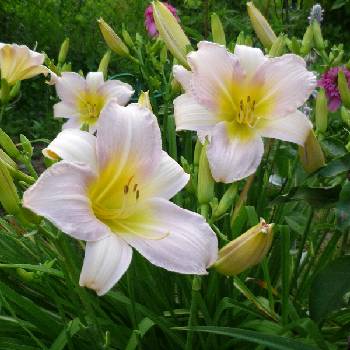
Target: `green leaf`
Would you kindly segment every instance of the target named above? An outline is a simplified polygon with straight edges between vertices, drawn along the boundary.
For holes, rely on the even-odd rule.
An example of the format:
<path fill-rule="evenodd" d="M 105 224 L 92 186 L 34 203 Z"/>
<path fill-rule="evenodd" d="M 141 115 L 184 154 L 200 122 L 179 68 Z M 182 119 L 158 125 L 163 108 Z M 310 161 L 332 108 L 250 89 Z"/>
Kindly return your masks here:
<path fill-rule="evenodd" d="M 75 318 L 75 319 L 70 321 L 64 328 L 58 336 L 52 345 L 51 344 L 50 350 L 63 350 L 65 347 L 68 341 L 71 337 L 82 329 L 82 325 L 79 318 Z"/>
<path fill-rule="evenodd" d="M 350 289 L 350 256 L 344 256 L 333 261 L 324 269 L 317 274 L 312 284 L 309 297 L 311 318 L 318 322 L 325 318 L 329 313 L 341 307 L 343 303 L 343 297 Z"/>
<path fill-rule="evenodd" d="M 309 345 L 287 338 L 275 335 L 266 334 L 258 332 L 236 328 L 226 327 L 202 326 L 204 327 L 192 327 L 190 331 L 203 332 L 222 335 L 246 341 L 269 347 L 269 349 L 288 350 L 317 350 L 317 348 L 313 346 Z M 174 329 L 183 330 L 190 330 L 186 327 L 177 327 Z"/>
<path fill-rule="evenodd" d="M 139 345 L 140 341 L 144 336 L 155 324 L 152 320 L 147 317 L 146 317 L 138 324 L 138 329 L 133 331 L 130 338 L 125 350 L 136 350 Z"/>
<path fill-rule="evenodd" d="M 336 209 L 336 213 L 337 215 L 339 228 L 343 230 L 347 230 L 350 226 L 350 182 L 346 181 L 342 188 L 342 189 L 339 196 L 339 201 L 337 204 Z"/>
<path fill-rule="evenodd" d="M 324 167 L 320 169 L 317 173 L 319 175 L 325 177 L 333 177 L 343 173 L 350 170 L 350 154 L 347 154 L 342 157 L 335 159 L 330 162 Z"/>

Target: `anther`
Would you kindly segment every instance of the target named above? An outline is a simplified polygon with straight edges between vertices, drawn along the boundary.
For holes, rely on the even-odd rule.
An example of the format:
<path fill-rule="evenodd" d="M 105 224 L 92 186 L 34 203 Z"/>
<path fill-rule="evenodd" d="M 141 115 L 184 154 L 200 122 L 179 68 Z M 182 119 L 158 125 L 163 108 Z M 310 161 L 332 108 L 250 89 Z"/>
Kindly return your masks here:
<path fill-rule="evenodd" d="M 240 100 L 240 109 L 243 110 L 243 102 L 244 101 Z"/>
<path fill-rule="evenodd" d="M 133 192 L 135 192 L 137 190 L 138 184 L 135 184 L 133 187 Z"/>
<path fill-rule="evenodd" d="M 129 190 L 129 186 L 127 185 L 125 185 L 124 188 L 124 194 L 127 194 Z"/>
<path fill-rule="evenodd" d="M 249 95 L 247 98 L 247 103 L 249 103 L 251 98 Z"/>
<path fill-rule="evenodd" d="M 139 198 L 139 196 L 140 194 L 138 189 L 136 192 L 136 200 L 140 199 Z"/>

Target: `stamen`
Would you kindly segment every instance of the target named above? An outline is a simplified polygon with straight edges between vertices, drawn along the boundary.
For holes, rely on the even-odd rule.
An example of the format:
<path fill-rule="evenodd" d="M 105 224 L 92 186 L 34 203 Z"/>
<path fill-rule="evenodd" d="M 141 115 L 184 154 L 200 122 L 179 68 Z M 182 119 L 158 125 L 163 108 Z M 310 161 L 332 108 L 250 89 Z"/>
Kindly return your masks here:
<path fill-rule="evenodd" d="M 135 192 L 138 186 L 138 184 L 135 184 L 133 188 L 133 192 Z"/>
<path fill-rule="evenodd" d="M 129 190 L 129 186 L 127 185 L 125 185 L 124 188 L 124 194 L 127 194 Z"/>
<path fill-rule="evenodd" d="M 136 193 L 136 200 L 138 200 L 140 195 L 139 190 L 137 190 Z"/>

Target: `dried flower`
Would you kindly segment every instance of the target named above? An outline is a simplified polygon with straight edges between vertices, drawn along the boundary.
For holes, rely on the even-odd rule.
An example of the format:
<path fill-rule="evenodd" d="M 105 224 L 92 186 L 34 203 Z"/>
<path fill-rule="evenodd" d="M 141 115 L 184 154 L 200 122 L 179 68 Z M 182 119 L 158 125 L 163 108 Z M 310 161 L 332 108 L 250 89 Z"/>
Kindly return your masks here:
<path fill-rule="evenodd" d="M 313 6 L 310 11 L 310 15 L 308 18 L 310 24 L 315 20 L 319 23 L 321 23 L 323 20 L 324 8 L 323 10 L 320 4 L 317 4 Z"/>

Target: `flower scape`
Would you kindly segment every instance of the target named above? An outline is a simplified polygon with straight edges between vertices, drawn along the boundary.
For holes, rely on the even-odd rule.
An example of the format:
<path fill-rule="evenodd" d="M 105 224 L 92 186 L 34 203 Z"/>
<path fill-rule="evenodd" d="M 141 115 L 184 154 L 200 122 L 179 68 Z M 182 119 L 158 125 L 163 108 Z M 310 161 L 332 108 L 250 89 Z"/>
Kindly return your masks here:
<path fill-rule="evenodd" d="M 73 22 L 74 32 L 63 41 L 56 57 L 42 35 L 33 47 L 0 42 L 0 350 L 183 349 L 227 349 L 338 350 L 348 347 L 350 275 L 349 197 L 350 146 L 350 65 L 346 45 L 333 43 L 339 36 L 324 38 L 323 32 L 332 33 L 327 25 L 339 8 L 348 8 L 347 2 L 321 5 L 275 3 L 273 12 L 269 3 L 237 2 L 189 0 L 172 4 L 157 0 L 108 4 L 82 1 Z M 39 21 L 43 10 L 56 27 L 55 16 L 70 16 L 74 5 L 54 0 L 40 9 L 28 4 L 6 5 L 3 10 Z M 90 15 L 100 41 L 86 29 Z M 102 46 L 106 50 L 98 62 L 95 58 Z M 87 43 L 83 55 L 78 55 L 81 42 Z M 114 15 L 125 23 L 109 24 Z M 301 15 L 304 21 L 294 25 Z"/>

